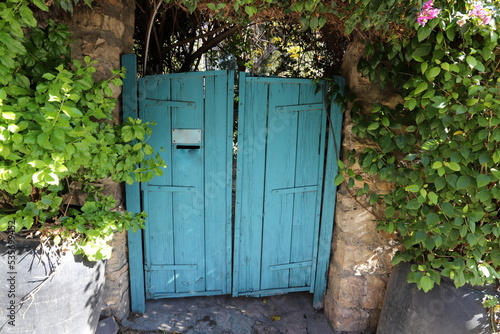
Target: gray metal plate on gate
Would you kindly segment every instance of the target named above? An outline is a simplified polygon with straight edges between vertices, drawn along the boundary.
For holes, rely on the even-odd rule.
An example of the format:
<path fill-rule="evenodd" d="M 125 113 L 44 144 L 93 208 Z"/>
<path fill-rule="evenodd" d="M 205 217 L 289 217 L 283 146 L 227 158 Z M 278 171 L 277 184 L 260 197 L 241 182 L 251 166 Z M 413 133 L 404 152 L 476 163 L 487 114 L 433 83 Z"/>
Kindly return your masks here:
<path fill-rule="evenodd" d="M 197 144 L 201 143 L 201 137 L 202 131 L 199 129 L 172 129 L 172 140 L 173 144 Z"/>

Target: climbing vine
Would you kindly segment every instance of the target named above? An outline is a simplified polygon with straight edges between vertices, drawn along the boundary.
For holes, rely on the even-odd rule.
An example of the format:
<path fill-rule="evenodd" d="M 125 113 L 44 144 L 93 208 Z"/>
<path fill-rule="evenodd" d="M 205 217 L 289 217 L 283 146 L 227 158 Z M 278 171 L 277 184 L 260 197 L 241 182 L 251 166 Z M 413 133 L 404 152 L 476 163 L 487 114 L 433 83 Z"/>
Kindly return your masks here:
<path fill-rule="evenodd" d="M 383 105 L 376 105 L 370 114 L 358 114 L 352 131 L 362 137 L 369 137 L 378 144 L 376 148 L 367 148 L 359 155 L 359 162 L 364 171 L 394 184 L 394 190 L 387 194 L 371 194 L 371 203 L 381 200 L 386 204 L 385 218 L 379 220 L 379 228 L 391 233 L 396 231 L 401 236 L 404 249 L 396 254 L 393 263 L 410 262 L 414 264 L 408 280 L 427 292 L 445 276 L 451 278 L 457 287 L 466 284 L 481 285 L 496 281 L 500 276 L 500 217 L 499 213 L 500 195 L 500 114 L 500 52 L 498 44 L 498 2 L 431 1 L 422 4 L 416 3 L 405 10 L 399 7 L 397 13 L 404 13 L 402 25 L 391 35 L 388 29 L 384 37 L 367 43 L 364 61 L 359 64 L 360 72 L 383 85 L 392 85 L 404 99 L 404 103 L 392 109 Z M 341 182 L 344 177 L 337 177 L 337 183 Z M 371 191 L 365 187 L 360 193 Z"/>

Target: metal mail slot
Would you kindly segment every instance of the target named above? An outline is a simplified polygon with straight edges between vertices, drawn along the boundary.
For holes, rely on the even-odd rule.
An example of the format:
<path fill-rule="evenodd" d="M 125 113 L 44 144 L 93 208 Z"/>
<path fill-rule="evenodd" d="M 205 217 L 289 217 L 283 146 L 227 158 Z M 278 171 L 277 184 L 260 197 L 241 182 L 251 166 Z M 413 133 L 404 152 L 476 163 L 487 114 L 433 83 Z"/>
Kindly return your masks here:
<path fill-rule="evenodd" d="M 202 130 L 200 129 L 173 129 L 172 132 L 172 140 L 173 144 L 200 144 L 201 142 L 202 134 Z"/>

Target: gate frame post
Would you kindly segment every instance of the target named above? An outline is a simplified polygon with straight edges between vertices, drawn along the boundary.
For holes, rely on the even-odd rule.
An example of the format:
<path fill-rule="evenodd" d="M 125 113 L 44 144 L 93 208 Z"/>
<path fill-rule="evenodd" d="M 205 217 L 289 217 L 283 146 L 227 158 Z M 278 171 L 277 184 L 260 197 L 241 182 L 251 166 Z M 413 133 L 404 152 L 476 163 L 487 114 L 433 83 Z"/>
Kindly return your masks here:
<path fill-rule="evenodd" d="M 326 290 L 333 232 L 336 200 L 336 186 L 333 181 L 338 173 L 338 164 L 337 162 L 340 157 L 342 122 L 343 117 L 341 112 L 341 108 L 338 104 L 332 103 L 329 111 L 328 138 L 324 179 L 324 195 L 322 200 L 317 263 L 314 290 L 313 307 L 316 309 L 323 309 L 324 297 Z M 345 82 L 344 78 L 335 75 L 334 80 L 341 90 L 337 94 L 343 95 L 343 90 Z M 336 95 L 332 97 L 332 101 L 338 96 Z"/>
<path fill-rule="evenodd" d="M 128 238 L 129 275 L 130 283 L 130 292 L 131 312 L 144 313 L 146 309 L 145 302 L 146 302 L 143 257 L 143 234 L 141 229 L 135 232 L 129 230 L 127 234 Z M 138 102 L 137 79 L 137 60 L 135 54 L 126 54 L 121 56 L 122 65 L 128 71 L 123 81 L 122 98 L 123 119 L 129 117 L 138 118 Z M 131 185 L 125 184 L 126 209 L 131 212 L 136 213 L 141 213 L 141 206 L 140 185 L 137 181 Z"/>

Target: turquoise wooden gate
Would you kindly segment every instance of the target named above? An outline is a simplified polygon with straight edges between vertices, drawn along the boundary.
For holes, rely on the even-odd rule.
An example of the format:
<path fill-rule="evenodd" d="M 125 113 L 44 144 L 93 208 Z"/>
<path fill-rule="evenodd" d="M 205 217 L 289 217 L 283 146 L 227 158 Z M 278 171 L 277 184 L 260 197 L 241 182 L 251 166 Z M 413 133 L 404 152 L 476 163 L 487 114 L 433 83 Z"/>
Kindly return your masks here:
<path fill-rule="evenodd" d="M 310 80 L 254 77 L 240 73 L 236 184 L 236 201 L 232 201 L 233 103 L 234 72 L 216 71 L 152 76 L 139 79 L 138 84 L 133 74 L 128 76 L 124 84 L 124 116 L 139 117 L 157 123 L 149 143 L 156 148 L 163 148 L 162 155 L 168 165 L 164 175 L 146 183 L 127 187 L 127 208 L 132 211 L 146 210 L 149 216 L 144 231 L 129 234 L 129 256 L 132 308 L 136 312 L 145 312 L 145 298 L 158 298 L 231 293 L 235 296 L 260 296 L 298 291 L 314 292 L 314 306 L 320 309 L 325 290 L 335 203 L 335 188 L 333 180 L 337 172 L 341 119 L 339 107 L 334 104 L 329 112 L 332 122 L 327 122 L 325 87 Z M 122 59 L 130 74 L 135 72 L 135 57 L 128 55 Z M 232 221 L 232 204 L 235 208 L 234 225 Z"/>
<path fill-rule="evenodd" d="M 238 120 L 238 158 L 236 204 L 234 277 L 233 296 L 243 295 L 258 296 L 295 291 L 314 291 L 322 194 L 327 122 L 324 85 L 320 88 L 310 80 L 257 77 L 250 77 L 242 74 L 240 78 L 240 112 Z"/>

